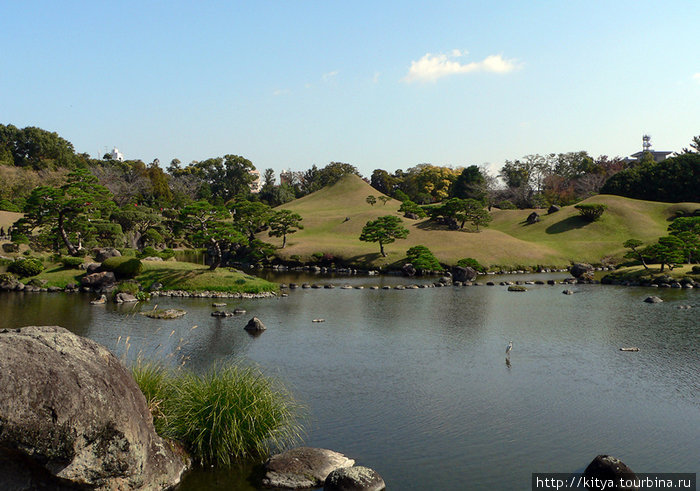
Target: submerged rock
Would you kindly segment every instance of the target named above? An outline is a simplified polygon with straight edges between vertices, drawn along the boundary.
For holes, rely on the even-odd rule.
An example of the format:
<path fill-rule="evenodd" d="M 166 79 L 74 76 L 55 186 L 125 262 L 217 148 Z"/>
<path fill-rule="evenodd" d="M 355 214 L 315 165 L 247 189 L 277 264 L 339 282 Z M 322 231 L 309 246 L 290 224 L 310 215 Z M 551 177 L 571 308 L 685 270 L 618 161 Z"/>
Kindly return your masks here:
<path fill-rule="evenodd" d="M 140 314 L 146 316 L 150 318 L 161 319 L 173 319 L 181 317 L 186 315 L 186 311 L 181 309 L 159 309 L 145 312 L 140 312 Z"/>
<path fill-rule="evenodd" d="M 269 487 L 296 489 L 320 487 L 332 471 L 354 465 L 354 461 L 339 453 L 326 449 L 306 447 L 296 447 L 280 454 L 273 455 L 265 464 L 266 473 L 263 479 L 263 485 Z"/>
<path fill-rule="evenodd" d="M 644 302 L 649 303 L 662 303 L 663 301 L 660 297 L 656 296 L 649 296 L 644 299 Z"/>
<path fill-rule="evenodd" d="M 331 472 L 325 480 L 324 484 L 323 491 L 381 491 L 387 488 L 382 477 L 373 469 L 362 466 L 355 466 L 337 469 Z"/>
<path fill-rule="evenodd" d="M 0 331 L 0 407 L 0 489 L 133 489 L 154 490 L 167 489 L 177 484 L 183 471 L 188 467 L 188 458 L 174 443 L 161 439 L 155 432 L 145 398 L 127 369 L 103 346 L 56 326 L 42 326 Z"/>

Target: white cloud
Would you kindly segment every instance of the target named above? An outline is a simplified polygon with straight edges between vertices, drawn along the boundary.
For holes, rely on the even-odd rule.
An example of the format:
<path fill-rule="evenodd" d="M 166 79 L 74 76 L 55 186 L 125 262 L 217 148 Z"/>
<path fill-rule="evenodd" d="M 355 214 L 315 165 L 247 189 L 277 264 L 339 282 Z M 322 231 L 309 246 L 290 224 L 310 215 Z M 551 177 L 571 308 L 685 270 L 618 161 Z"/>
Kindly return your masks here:
<path fill-rule="evenodd" d="M 289 89 L 278 89 L 273 92 L 274 97 L 275 96 L 279 96 L 284 95 L 291 93 Z"/>
<path fill-rule="evenodd" d="M 380 72 L 375 72 L 373 78 L 372 77 L 372 82 L 376 84 L 379 81 L 380 77 Z"/>
<path fill-rule="evenodd" d="M 326 82 L 338 75 L 339 71 L 337 70 L 323 74 L 322 76 L 322 80 L 325 82 Z"/>
<path fill-rule="evenodd" d="M 464 64 L 454 58 L 464 57 L 468 52 L 455 49 L 449 54 L 435 54 L 427 53 L 422 58 L 417 61 L 412 61 L 411 66 L 407 75 L 403 80 L 406 82 L 434 82 L 440 78 L 450 75 L 477 72 L 507 73 L 515 70 L 520 67 L 515 60 L 504 59 L 501 55 L 490 55 L 481 61 L 468 63 Z"/>
<path fill-rule="evenodd" d="M 691 77 L 697 82 L 700 83 L 700 72 L 696 73 Z"/>

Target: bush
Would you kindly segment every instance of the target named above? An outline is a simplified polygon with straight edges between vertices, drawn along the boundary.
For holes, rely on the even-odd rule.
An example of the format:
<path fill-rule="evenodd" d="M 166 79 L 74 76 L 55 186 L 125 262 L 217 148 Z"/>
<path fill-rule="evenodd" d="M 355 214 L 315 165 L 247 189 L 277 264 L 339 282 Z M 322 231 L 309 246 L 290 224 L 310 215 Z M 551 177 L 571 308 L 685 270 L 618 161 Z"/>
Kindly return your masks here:
<path fill-rule="evenodd" d="M 587 220 L 592 222 L 597 220 L 600 218 L 607 208 L 607 206 L 602 204 L 579 204 L 574 207 L 579 210 L 580 215 Z"/>
<path fill-rule="evenodd" d="M 8 266 L 7 270 L 12 273 L 16 274 L 20 277 L 29 277 L 37 275 L 44 270 L 43 262 L 37 258 L 20 258 L 14 261 Z"/>
<path fill-rule="evenodd" d="M 136 257 L 138 253 L 138 250 L 130 248 L 120 248 L 122 249 L 118 249 L 122 256 L 131 257 Z"/>
<path fill-rule="evenodd" d="M 22 209 L 18 206 L 10 201 L 6 199 L 2 199 L 1 201 L 0 199 L 0 210 L 5 211 L 21 213 Z"/>
<path fill-rule="evenodd" d="M 65 256 L 60 258 L 60 262 L 65 269 L 78 269 L 80 265 L 84 264 L 84 258 L 80 257 Z"/>
<path fill-rule="evenodd" d="M 101 268 L 104 271 L 112 271 L 117 279 L 130 279 L 139 275 L 143 270 L 143 265 L 140 259 L 121 256 L 122 257 L 114 257 L 108 258 L 102 263 Z"/>
<path fill-rule="evenodd" d="M 500 209 L 503 210 L 513 210 L 518 208 L 515 204 L 508 200 L 503 200 L 496 204 L 495 203 L 495 207 Z"/>
<path fill-rule="evenodd" d="M 426 217 L 428 215 L 423 208 L 417 204 L 409 200 L 403 202 L 398 211 L 404 213 L 404 217 L 407 214 L 412 213 L 416 215 L 420 218 Z"/>
<path fill-rule="evenodd" d="M 144 394 L 153 416 L 156 429 L 162 436 L 178 440 L 185 446 L 194 459 L 204 464 L 219 464 L 228 465 L 235 459 L 266 456 L 272 451 L 297 442 L 300 438 L 301 429 L 297 422 L 300 408 L 287 391 L 256 369 L 233 366 L 215 368 L 202 375 L 179 371 L 169 371 L 160 366 L 139 363 L 132 368 L 133 376 Z"/>
<path fill-rule="evenodd" d="M 417 270 L 426 271 L 442 271 L 442 267 L 437 259 L 427 247 L 422 245 L 418 245 L 408 249 L 406 253 L 407 259 Z"/>
<path fill-rule="evenodd" d="M 480 264 L 476 259 L 472 258 L 464 258 L 457 261 L 457 266 L 464 267 L 469 267 L 479 272 L 485 273 L 487 270 L 487 268 Z"/>
<path fill-rule="evenodd" d="M 693 266 L 691 271 L 693 275 L 694 274 L 700 274 L 700 265 L 695 265 L 697 266 Z"/>
<path fill-rule="evenodd" d="M 142 239 L 145 244 L 151 245 L 155 245 L 162 244 L 164 240 L 161 234 L 157 230 L 150 228 L 143 233 Z"/>

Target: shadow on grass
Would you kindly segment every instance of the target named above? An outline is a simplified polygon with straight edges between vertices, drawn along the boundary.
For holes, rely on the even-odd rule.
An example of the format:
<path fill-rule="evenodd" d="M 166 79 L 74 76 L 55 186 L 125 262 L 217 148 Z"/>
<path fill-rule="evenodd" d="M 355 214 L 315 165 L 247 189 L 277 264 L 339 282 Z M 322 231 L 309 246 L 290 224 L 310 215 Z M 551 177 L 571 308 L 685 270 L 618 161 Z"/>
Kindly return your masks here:
<path fill-rule="evenodd" d="M 210 270 L 189 270 L 185 271 L 175 270 L 152 270 L 142 274 L 140 278 L 143 283 L 147 285 L 150 285 L 156 282 L 163 284 L 165 288 L 183 284 L 184 281 L 192 279 L 202 275 Z"/>
<path fill-rule="evenodd" d="M 431 231 L 438 230 L 446 230 L 444 231 L 450 230 L 445 224 L 441 224 L 434 220 L 425 220 L 421 222 L 416 224 L 415 223 L 416 228 L 423 230 Z"/>
<path fill-rule="evenodd" d="M 373 263 L 378 260 L 382 259 L 380 251 L 375 253 L 371 253 L 354 256 L 346 258 L 349 264 L 355 264 L 359 266 L 374 267 Z M 385 245 L 385 252 L 387 248 Z"/>
<path fill-rule="evenodd" d="M 592 223 L 580 216 L 573 216 L 553 224 L 546 228 L 545 232 L 548 234 L 556 234 L 565 232 L 576 229 L 582 228 L 587 225 Z"/>

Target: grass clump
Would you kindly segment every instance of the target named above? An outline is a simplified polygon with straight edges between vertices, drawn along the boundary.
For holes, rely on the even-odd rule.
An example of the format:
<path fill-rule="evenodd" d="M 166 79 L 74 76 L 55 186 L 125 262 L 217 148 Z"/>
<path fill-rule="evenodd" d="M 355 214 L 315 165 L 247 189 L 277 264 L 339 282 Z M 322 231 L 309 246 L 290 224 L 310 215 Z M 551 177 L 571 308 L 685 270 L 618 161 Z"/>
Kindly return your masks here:
<path fill-rule="evenodd" d="M 301 436 L 301 428 L 298 422 L 300 408 L 289 393 L 274 380 L 264 376 L 258 369 L 233 365 L 216 367 L 201 375 L 186 371 L 170 371 L 153 364 L 138 363 L 131 369 L 134 377 L 145 396 L 154 418 L 154 425 L 160 435 L 180 441 L 190 453 L 193 458 L 203 464 L 218 465 L 231 465 L 235 460 L 247 458 L 264 458 L 272 452 L 298 442 Z"/>

